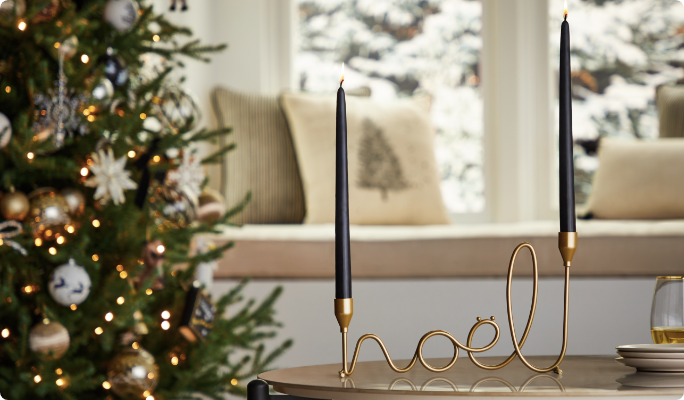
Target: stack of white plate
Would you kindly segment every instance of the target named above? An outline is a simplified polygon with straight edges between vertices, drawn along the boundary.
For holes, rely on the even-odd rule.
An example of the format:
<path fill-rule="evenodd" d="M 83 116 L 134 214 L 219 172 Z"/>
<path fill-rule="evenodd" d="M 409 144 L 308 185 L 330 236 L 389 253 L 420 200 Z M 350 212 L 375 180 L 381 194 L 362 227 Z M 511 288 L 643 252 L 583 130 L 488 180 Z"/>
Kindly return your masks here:
<path fill-rule="evenodd" d="M 616 347 L 618 355 L 622 356 L 616 359 L 617 361 L 627 366 L 636 368 L 639 371 L 664 372 L 684 372 L 684 344 L 636 344 L 634 345 L 625 345 Z"/>

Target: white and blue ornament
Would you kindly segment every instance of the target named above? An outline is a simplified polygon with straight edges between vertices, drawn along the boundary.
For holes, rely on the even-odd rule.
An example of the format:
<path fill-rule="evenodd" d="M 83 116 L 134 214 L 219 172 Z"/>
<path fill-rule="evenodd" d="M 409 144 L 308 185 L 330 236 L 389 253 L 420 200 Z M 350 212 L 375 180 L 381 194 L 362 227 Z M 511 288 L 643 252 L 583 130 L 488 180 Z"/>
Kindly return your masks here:
<path fill-rule="evenodd" d="M 103 11 L 104 20 L 107 22 L 120 32 L 124 32 L 132 28 L 135 24 L 138 18 L 139 12 L 138 7 L 136 2 L 132 0 L 108 0 Z"/>
<path fill-rule="evenodd" d="M 70 259 L 68 263 L 61 265 L 55 269 L 48 285 L 48 289 L 51 296 L 57 303 L 63 306 L 70 306 L 74 304 L 78 305 L 85 301 L 89 294 L 91 289 L 91 280 L 86 270 L 81 266 L 77 265 L 73 259 Z"/>

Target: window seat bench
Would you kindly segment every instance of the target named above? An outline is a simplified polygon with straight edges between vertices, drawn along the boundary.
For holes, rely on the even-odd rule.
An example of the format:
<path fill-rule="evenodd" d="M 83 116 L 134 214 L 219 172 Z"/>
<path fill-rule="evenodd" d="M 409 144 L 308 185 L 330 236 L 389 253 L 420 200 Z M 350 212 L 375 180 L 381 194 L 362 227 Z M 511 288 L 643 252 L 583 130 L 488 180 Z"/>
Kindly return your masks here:
<path fill-rule="evenodd" d="M 553 220 L 515 223 L 420 226 L 350 226 L 352 268 L 353 276 L 359 278 L 420 278 L 505 276 L 512 251 L 519 243 L 530 242 L 536 249 L 539 265 L 539 274 L 543 276 L 558 276 L 564 273 L 557 247 L 558 223 Z M 573 276 L 611 276 L 684 275 L 684 220 L 643 221 L 592 220 L 577 222 L 579 241 L 571 272 Z M 332 278 L 334 274 L 334 224 L 313 225 L 292 224 L 288 225 L 248 225 L 238 228 L 225 228 L 221 234 L 211 235 L 210 239 L 219 244 L 234 240 L 236 247 L 226 252 L 214 274 L 214 278 L 286 278 L 295 279 Z M 520 265 L 516 264 L 516 275 L 531 275 L 532 271 L 529 253 L 525 250 L 518 256 Z"/>

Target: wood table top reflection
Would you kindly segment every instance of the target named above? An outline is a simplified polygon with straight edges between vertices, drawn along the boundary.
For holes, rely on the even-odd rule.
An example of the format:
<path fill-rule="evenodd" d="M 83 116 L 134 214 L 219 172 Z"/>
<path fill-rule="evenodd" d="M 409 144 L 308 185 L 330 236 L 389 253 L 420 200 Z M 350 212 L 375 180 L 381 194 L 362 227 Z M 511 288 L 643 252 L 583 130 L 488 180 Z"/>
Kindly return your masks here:
<path fill-rule="evenodd" d="M 567 356 L 561 365 L 562 377 L 552 373 L 538 374 L 528 369 L 517 358 L 506 367 L 495 371 L 489 371 L 477 367 L 466 357 L 459 360 L 453 368 L 443 373 L 433 373 L 418 365 L 406 374 L 393 373 L 385 361 L 359 362 L 352 377 L 340 378 L 338 372 L 341 368 L 340 364 L 301 367 L 278 370 L 262 373 L 258 377 L 269 383 L 276 392 L 310 398 L 343 400 L 388 399 L 400 396 L 407 399 L 425 399 L 437 396 L 467 396 L 496 398 L 509 397 L 586 397 L 666 398 L 679 399 L 684 393 L 684 373 L 655 373 L 639 372 L 616 362 L 614 356 Z M 557 357 L 528 357 L 529 361 L 535 365 L 551 365 Z M 487 364 L 496 364 L 506 357 L 483 357 L 478 359 Z M 447 365 L 449 359 L 427 360 L 433 366 Z M 409 361 L 397 361 L 397 365 L 404 366 Z"/>

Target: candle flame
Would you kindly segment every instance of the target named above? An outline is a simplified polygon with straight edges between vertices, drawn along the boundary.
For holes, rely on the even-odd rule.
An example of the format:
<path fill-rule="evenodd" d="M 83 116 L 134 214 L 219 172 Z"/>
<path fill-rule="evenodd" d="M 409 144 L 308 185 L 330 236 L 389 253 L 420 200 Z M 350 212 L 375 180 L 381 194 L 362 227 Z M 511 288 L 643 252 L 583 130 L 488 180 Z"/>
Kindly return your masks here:
<path fill-rule="evenodd" d="M 340 85 L 341 86 L 344 80 L 344 61 L 341 66 L 341 70 Z"/>
<path fill-rule="evenodd" d="M 568 9 L 567 0 L 565 0 L 564 3 L 564 19 L 567 19 L 568 13 Z"/>

